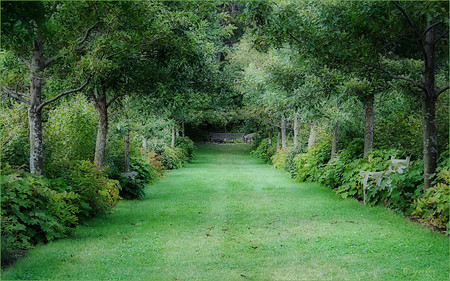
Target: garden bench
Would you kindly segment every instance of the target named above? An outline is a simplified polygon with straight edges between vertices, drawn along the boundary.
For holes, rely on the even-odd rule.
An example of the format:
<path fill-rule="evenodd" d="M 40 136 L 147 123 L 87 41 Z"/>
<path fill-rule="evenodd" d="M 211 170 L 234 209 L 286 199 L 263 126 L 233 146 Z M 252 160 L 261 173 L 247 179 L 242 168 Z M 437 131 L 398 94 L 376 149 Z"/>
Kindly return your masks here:
<path fill-rule="evenodd" d="M 390 163 L 388 171 L 373 172 L 369 171 L 363 171 L 359 173 L 363 178 L 363 201 L 366 205 L 367 195 L 367 191 L 370 187 L 368 182 L 370 178 L 375 180 L 376 186 L 380 186 L 381 182 L 384 178 L 388 178 L 390 174 L 394 173 L 398 173 L 402 174 L 404 170 L 410 165 L 410 159 L 409 155 L 406 159 L 396 159 L 391 155 Z M 388 180 L 386 184 L 387 186 L 391 186 L 391 180 Z"/>

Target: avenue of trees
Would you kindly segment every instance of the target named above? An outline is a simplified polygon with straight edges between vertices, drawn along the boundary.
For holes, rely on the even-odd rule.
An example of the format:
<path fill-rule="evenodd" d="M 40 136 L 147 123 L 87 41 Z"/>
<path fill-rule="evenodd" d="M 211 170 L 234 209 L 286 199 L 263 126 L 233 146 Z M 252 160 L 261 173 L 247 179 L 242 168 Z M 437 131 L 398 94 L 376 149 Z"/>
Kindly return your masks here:
<path fill-rule="evenodd" d="M 22 177 L 27 184 L 34 184 L 32 178 L 48 180 L 45 184 L 63 199 L 67 214 L 65 227 L 71 227 L 79 221 L 73 217 L 85 210 L 86 216 L 102 212 L 116 203 L 118 190 L 126 198 L 142 198 L 143 181 L 159 178 L 164 170 L 177 168 L 194 155 L 191 139 L 202 142 L 209 131 L 259 133 L 273 152 L 282 151 L 291 158 L 317 147 L 327 150 L 327 160 L 341 157 L 342 151 L 350 151 L 349 145 L 360 142 L 362 150 L 361 161 L 370 161 L 376 149 L 395 150 L 401 155 L 408 156 L 421 166 L 420 187 L 413 186 L 423 194 L 433 187 L 439 172 L 446 169 L 438 165 L 448 157 L 449 119 L 449 67 L 448 62 L 449 6 L 447 1 L 354 1 L 132 1 L 114 2 L 92 1 L 1 1 L 1 8 L 1 145 L 2 177 L 12 183 Z M 30 212 L 25 202 L 14 210 L 2 183 L 2 216 L 10 218 L 2 221 L 2 239 L 9 238 L 17 248 L 59 237 L 57 227 L 45 230 L 24 219 Z M 90 193 L 76 183 L 75 179 L 97 188 L 100 195 Z M 68 206 L 70 200 L 78 200 L 76 210 Z M 81 201 L 92 196 L 89 208 Z M 31 239 L 36 233 L 44 235 L 39 241 Z M 120 174 L 135 172 L 130 178 Z M 59 179 L 72 179 L 61 185 Z M 48 199 L 52 196 L 37 192 Z M 25 226 L 34 230 L 26 233 Z M 88 170 L 92 176 L 84 177 Z"/>

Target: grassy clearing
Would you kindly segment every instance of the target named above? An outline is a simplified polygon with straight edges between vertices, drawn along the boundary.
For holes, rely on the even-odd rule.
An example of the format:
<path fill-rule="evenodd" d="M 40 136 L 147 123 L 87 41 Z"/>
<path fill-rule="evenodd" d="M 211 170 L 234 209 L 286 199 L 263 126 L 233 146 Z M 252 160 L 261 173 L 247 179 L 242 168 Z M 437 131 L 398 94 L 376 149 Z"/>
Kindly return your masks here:
<path fill-rule="evenodd" d="M 365 206 L 353 200 L 342 200 L 321 185 L 295 182 L 286 173 L 261 164 L 247 155 L 248 145 L 210 145 L 200 147 L 196 160 L 185 168 L 170 172 L 165 179 L 147 187 L 148 196 L 145 200 L 121 202 L 111 215 L 94 219 L 76 230 L 74 237 L 38 247 L 10 268 L 2 272 L 2 279 L 65 279 L 82 280 L 157 279 L 257 280 L 268 279 L 296 280 L 351 279 L 391 280 L 398 279 L 421 280 L 447 280 L 449 276 L 449 238 L 409 221 L 383 208 Z"/>

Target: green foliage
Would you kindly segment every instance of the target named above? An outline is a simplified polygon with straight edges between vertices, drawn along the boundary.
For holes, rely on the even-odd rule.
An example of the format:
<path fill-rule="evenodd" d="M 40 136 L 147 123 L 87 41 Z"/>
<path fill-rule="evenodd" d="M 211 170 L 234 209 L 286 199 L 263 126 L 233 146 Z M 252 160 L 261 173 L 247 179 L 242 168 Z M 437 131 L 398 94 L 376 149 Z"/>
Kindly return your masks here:
<path fill-rule="evenodd" d="M 188 159 L 187 159 L 185 150 L 181 148 L 177 147 L 167 147 L 166 146 L 162 155 L 163 157 L 162 162 L 165 169 L 168 170 L 177 169 L 182 167 L 187 163 Z"/>
<path fill-rule="evenodd" d="M 254 148 L 251 152 L 252 155 L 258 158 L 264 162 L 265 163 L 270 163 L 272 155 L 273 156 L 275 152 L 274 147 L 269 145 L 269 139 L 265 138 L 260 140 L 255 140 L 254 144 Z"/>
<path fill-rule="evenodd" d="M 302 154 L 295 155 L 294 160 L 296 167 L 294 171 L 294 178 L 300 181 L 319 181 L 321 177 L 324 170 L 324 167 L 330 158 L 330 152 L 331 148 L 329 142 L 323 142 L 321 143 L 317 143 L 308 148 L 307 152 Z"/>
<path fill-rule="evenodd" d="M 305 151 L 305 146 L 298 144 L 298 145 L 291 148 L 289 150 L 286 158 L 285 169 L 286 170 L 292 174 L 294 171 L 296 166 L 295 165 L 294 159 L 298 154 L 306 152 Z"/>
<path fill-rule="evenodd" d="M 96 139 L 97 121 L 94 106 L 82 95 L 78 95 L 73 99 L 62 103 L 53 110 L 49 112 L 49 117 L 44 130 L 46 169 L 48 174 L 54 177 L 58 176 L 59 166 L 66 162 L 76 160 L 89 160 L 93 159 Z"/>
<path fill-rule="evenodd" d="M 450 193 L 450 172 L 448 168 L 443 168 L 440 172 L 434 186 L 425 191 L 424 196 L 415 200 L 413 205 L 415 209 L 412 213 L 420 216 L 422 221 L 438 229 L 449 231 L 449 215 Z"/>
<path fill-rule="evenodd" d="M 20 165 L 28 164 L 29 150 L 26 107 L 25 105 L 14 102 L 9 106 L 2 106 L 0 113 L 0 119 L 2 120 L 2 124 L 0 127 L 0 156 L 1 162 L 7 162 L 13 165 L 22 166 Z"/>
<path fill-rule="evenodd" d="M 284 170 L 286 168 L 286 164 L 290 149 L 288 148 L 284 148 L 286 149 L 282 149 L 277 152 L 271 157 L 271 161 L 273 166 L 278 169 Z"/>
<path fill-rule="evenodd" d="M 74 192 L 80 195 L 79 199 L 76 203 L 80 210 L 80 216 L 84 219 L 96 215 L 106 213 L 118 203 L 119 199 L 119 192 L 121 188 L 118 180 L 108 179 L 105 171 L 101 170 L 95 166 L 92 162 L 82 160 L 80 161 L 73 161 L 65 167 L 60 180 L 64 182 L 66 186 L 66 189 Z"/>
<path fill-rule="evenodd" d="M 1 212 L 2 220 L 1 225 L 2 247 L 2 265 L 12 262 L 17 255 L 28 248 L 39 243 L 43 243 L 67 236 L 72 228 L 78 224 L 78 218 L 79 208 L 73 202 L 79 200 L 80 196 L 73 192 L 69 192 L 65 191 L 61 192 L 57 190 L 56 183 L 45 179 L 41 176 L 34 175 L 27 173 L 22 170 L 14 170 L 8 166 L 4 166 L 1 171 L 0 180 L 1 184 Z"/>
<path fill-rule="evenodd" d="M 188 137 L 178 137 L 175 143 L 175 147 L 177 147 L 182 149 L 185 151 L 186 155 L 187 158 L 190 159 L 193 157 L 194 157 L 196 148 L 193 141 Z"/>
<path fill-rule="evenodd" d="M 143 154 L 139 157 L 132 157 L 130 163 L 130 169 L 132 172 L 127 176 L 124 175 L 117 170 L 109 173 L 111 178 L 113 178 L 119 181 L 122 188 L 120 192 L 120 197 L 127 199 L 143 199 L 145 195 L 145 184 L 153 182 L 164 175 L 164 172 L 161 160 L 162 160 L 162 156 L 158 156 L 155 152 L 152 151 L 148 153 Z"/>

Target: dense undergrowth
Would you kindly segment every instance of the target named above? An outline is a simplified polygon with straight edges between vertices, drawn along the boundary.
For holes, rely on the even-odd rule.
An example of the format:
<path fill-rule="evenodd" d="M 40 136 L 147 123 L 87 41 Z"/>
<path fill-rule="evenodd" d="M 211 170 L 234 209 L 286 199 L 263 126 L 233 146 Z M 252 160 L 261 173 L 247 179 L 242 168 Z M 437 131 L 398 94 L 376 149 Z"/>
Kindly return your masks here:
<path fill-rule="evenodd" d="M 168 147 L 163 139 L 145 148 L 141 146 L 142 134 L 129 130 L 130 137 L 129 150 L 129 173 L 125 173 L 124 154 L 124 130 L 119 125 L 110 129 L 104 169 L 98 168 L 93 162 L 96 139 L 97 121 L 94 106 L 81 94 L 70 100 L 64 101 L 46 114 L 44 153 L 45 168 L 42 176 L 29 174 L 28 170 L 29 146 L 27 139 L 27 117 L 21 104 L 13 103 L 0 112 L 3 123 L 0 129 L 0 149 L 1 217 L 1 261 L 2 267 L 9 265 L 30 248 L 38 244 L 48 242 L 69 235 L 75 226 L 95 216 L 108 213 L 122 199 L 142 199 L 145 195 L 144 186 L 164 176 L 165 171 L 181 167 L 195 156 L 195 144 L 187 137 L 178 137 L 174 147 Z"/>
<path fill-rule="evenodd" d="M 330 188 L 340 196 L 344 198 L 353 197 L 363 202 L 363 178 L 359 173 L 363 171 L 387 171 L 389 167 L 389 161 L 392 155 L 399 160 L 406 157 L 406 153 L 393 149 L 388 150 L 374 149 L 367 159 L 363 159 L 363 139 L 356 139 L 351 142 L 343 149 L 338 152 L 335 158 L 330 158 L 331 145 L 329 141 L 319 142 L 307 149 L 301 146 L 282 149 L 277 152 L 269 144 L 268 139 L 263 139 L 256 142 L 251 153 L 266 163 L 270 163 L 277 168 L 289 171 L 294 179 L 304 182 L 319 182 Z M 425 224 L 448 234 L 449 220 L 449 201 L 450 187 L 448 150 L 441 155 L 436 178 L 432 187 L 425 191 L 423 187 L 423 160 L 417 159 L 412 161 L 403 173 L 391 173 L 388 177 L 384 177 L 378 186 L 374 180 L 369 180 L 370 186 L 367 191 L 367 205 L 382 205 L 409 216 Z"/>

